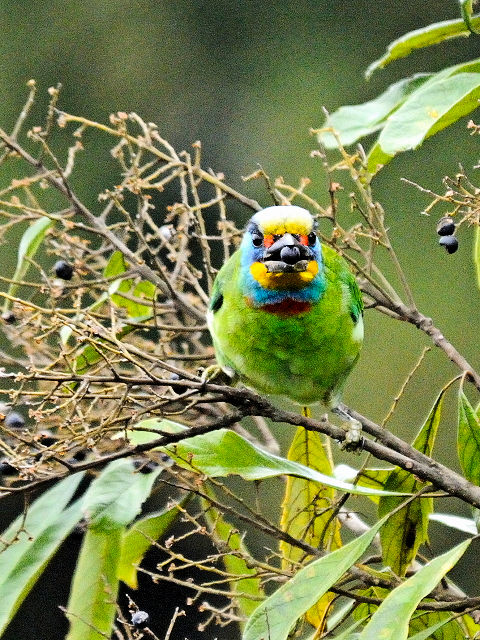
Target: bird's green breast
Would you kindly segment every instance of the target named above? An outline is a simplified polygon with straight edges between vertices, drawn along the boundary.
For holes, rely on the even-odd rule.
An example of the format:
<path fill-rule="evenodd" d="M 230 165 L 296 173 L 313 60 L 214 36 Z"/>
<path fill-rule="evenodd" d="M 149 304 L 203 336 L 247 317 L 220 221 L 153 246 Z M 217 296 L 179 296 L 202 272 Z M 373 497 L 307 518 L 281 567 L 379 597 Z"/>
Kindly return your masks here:
<path fill-rule="evenodd" d="M 328 249 L 324 251 L 325 273 L 325 288 L 319 300 L 303 307 L 294 308 L 291 316 L 278 310 L 252 307 L 240 287 L 238 254 L 234 255 L 218 274 L 211 306 L 209 323 L 219 364 L 233 368 L 245 383 L 263 393 L 286 396 L 300 404 L 322 403 L 328 406 L 337 404 L 346 377 L 357 360 L 363 336 L 361 302 L 355 282 L 344 262 L 337 254 Z"/>

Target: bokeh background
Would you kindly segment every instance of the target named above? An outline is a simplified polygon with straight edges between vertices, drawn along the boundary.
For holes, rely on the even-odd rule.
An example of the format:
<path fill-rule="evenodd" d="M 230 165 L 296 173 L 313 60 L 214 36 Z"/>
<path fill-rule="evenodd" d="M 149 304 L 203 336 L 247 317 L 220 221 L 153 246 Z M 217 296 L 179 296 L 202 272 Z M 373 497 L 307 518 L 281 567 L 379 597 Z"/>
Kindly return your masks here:
<path fill-rule="evenodd" d="M 112 111 L 136 111 L 146 120 L 158 123 L 161 134 L 179 148 L 187 148 L 197 139 L 202 141 L 205 165 L 224 172 L 229 183 L 267 205 L 270 198 L 259 184 L 243 183 L 241 178 L 262 166 L 270 176 L 281 175 L 295 184 L 300 176 L 309 176 L 313 181 L 311 193 L 327 203 L 326 180 L 317 163 L 309 157 L 316 141 L 307 132 L 323 123 L 322 106 L 331 109 L 373 98 L 393 81 L 418 71 L 432 71 L 480 56 L 480 38 L 459 39 L 416 54 L 376 73 L 368 83 L 363 79 L 366 66 L 383 53 L 387 44 L 406 31 L 458 15 L 457 0 L 382 2 L 360 1 L 339 3 L 326 0 L 241 1 L 201 0 L 85 0 L 73 3 L 62 0 L 3 0 L 0 4 L 0 127 L 11 130 L 26 96 L 26 81 L 35 77 L 39 86 L 37 109 L 29 124 L 42 122 L 49 86 L 63 83 L 60 106 L 67 111 L 105 122 Z M 402 176 L 438 191 L 444 176 L 455 174 L 461 162 L 475 183 L 478 179 L 478 139 L 468 135 L 466 119 L 426 143 L 421 150 L 398 157 L 374 181 L 375 196 L 384 205 L 396 248 L 410 280 L 420 309 L 429 314 L 473 365 L 479 367 L 479 296 L 471 257 L 472 233 L 461 229 L 459 253 L 449 256 L 438 247 L 434 218 L 421 215 L 428 198 L 400 180 Z M 419 331 L 369 311 L 366 318 L 366 341 L 362 358 L 349 382 L 345 400 L 358 410 L 380 421 L 427 341 Z M 26 603 L 5 636 L 7 640 L 63 637 L 66 629 L 56 605 L 65 604 L 69 578 L 69 565 L 76 543 L 72 538 Z M 440 387 L 457 372 L 441 353 L 432 351 L 408 388 L 390 425 L 404 438 L 413 437 Z M 72 183 L 89 205 L 96 207 L 96 193 L 116 183 L 117 171 L 104 140 L 91 140 Z M 455 397 L 451 395 L 443 423 L 438 458 L 455 466 Z M 157 616 L 151 627 L 159 631 L 170 618 L 173 606 L 156 586 L 149 607 Z M 2 269 L 13 269 L 16 246 L 2 246 Z M 433 526 L 435 549 L 457 535 Z M 175 638 L 205 637 L 190 627 L 179 627 Z M 467 516 L 467 510 L 460 505 L 444 504 Z M 238 219 L 250 215 L 236 207 L 233 213 Z M 465 584 L 463 564 L 456 575 Z M 3 503 L 5 520 L 9 518 L 8 503 Z M 289 434 L 280 434 L 286 444 Z"/>

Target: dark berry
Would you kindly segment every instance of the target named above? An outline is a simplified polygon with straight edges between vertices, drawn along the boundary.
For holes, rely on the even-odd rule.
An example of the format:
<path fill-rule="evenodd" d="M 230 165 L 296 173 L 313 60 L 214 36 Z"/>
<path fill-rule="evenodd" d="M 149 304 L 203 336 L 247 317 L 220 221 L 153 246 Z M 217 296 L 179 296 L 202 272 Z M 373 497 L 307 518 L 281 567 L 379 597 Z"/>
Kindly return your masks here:
<path fill-rule="evenodd" d="M 153 461 L 135 460 L 134 465 L 135 469 L 138 470 L 139 473 L 146 474 L 152 473 L 156 468 L 159 465 Z"/>
<path fill-rule="evenodd" d="M 67 262 L 63 260 L 60 260 L 55 263 L 54 267 L 55 275 L 59 278 L 66 280 L 71 280 L 73 275 L 74 270 L 72 265 Z"/>
<path fill-rule="evenodd" d="M 16 318 L 13 312 L 9 310 L 2 313 L 2 318 L 5 323 L 9 324 L 13 324 L 16 322 Z"/>
<path fill-rule="evenodd" d="M 450 216 L 446 216 L 441 219 L 438 223 L 436 229 L 438 235 L 443 236 L 451 236 L 455 231 L 455 224 Z"/>
<path fill-rule="evenodd" d="M 77 462 L 80 462 L 84 461 L 87 456 L 88 451 L 84 449 L 81 449 L 77 451 L 72 455 L 73 460 Z"/>
<path fill-rule="evenodd" d="M 6 459 L 4 459 L 0 461 L 0 476 L 10 476 L 17 475 L 18 472 L 16 468 L 11 465 Z"/>
<path fill-rule="evenodd" d="M 450 255 L 456 252 L 458 248 L 458 241 L 456 237 L 451 235 L 442 236 L 439 240 L 439 244 L 445 248 Z"/>
<path fill-rule="evenodd" d="M 139 628 L 144 628 L 148 623 L 149 619 L 149 615 L 147 612 L 139 610 L 131 614 L 131 623 L 134 627 Z"/>
<path fill-rule="evenodd" d="M 48 447 L 52 445 L 57 442 L 59 438 L 52 433 L 48 431 L 42 431 L 39 435 L 39 442 L 44 446 Z"/>
<path fill-rule="evenodd" d="M 25 427 L 25 420 L 23 416 L 18 412 L 12 411 L 6 416 L 5 421 L 5 426 L 11 429 L 21 429 Z"/>

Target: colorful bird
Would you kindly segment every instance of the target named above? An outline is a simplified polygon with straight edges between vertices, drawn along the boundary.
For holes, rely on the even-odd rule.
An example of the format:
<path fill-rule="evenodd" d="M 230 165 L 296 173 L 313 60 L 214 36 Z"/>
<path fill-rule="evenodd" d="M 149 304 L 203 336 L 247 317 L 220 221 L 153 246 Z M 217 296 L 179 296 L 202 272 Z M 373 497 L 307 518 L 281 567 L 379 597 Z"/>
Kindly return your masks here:
<path fill-rule="evenodd" d="M 240 247 L 219 271 L 214 284 L 207 317 L 219 366 L 228 374 L 261 393 L 287 397 L 303 407 L 319 403 L 353 422 L 340 407 L 342 391 L 348 375 L 358 359 L 363 339 L 363 302 L 358 286 L 344 259 L 332 249 L 321 244 L 315 232 L 315 223 L 309 211 L 297 206 L 288 205 L 269 207 L 256 213 L 249 222 Z"/>

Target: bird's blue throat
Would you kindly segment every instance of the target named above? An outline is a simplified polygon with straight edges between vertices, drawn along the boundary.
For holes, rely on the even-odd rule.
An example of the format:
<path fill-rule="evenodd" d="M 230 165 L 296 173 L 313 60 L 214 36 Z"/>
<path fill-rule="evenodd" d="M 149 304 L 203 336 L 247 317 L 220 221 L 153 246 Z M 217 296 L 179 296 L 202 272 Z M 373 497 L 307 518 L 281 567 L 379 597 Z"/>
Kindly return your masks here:
<path fill-rule="evenodd" d="M 261 261 L 252 260 L 253 255 L 242 255 L 241 266 L 241 275 L 240 282 L 242 291 L 247 300 L 248 305 L 255 308 L 264 308 L 266 312 L 282 315 L 295 315 L 308 311 L 312 305 L 319 301 L 322 296 L 326 286 L 321 253 L 319 249 L 311 266 L 316 273 L 308 283 L 304 283 L 300 277 L 293 287 L 280 286 L 276 289 L 270 282 L 268 286 L 263 286 L 261 278 L 255 277 L 256 271 L 266 271 Z M 288 278 L 294 274 L 285 274 Z"/>

